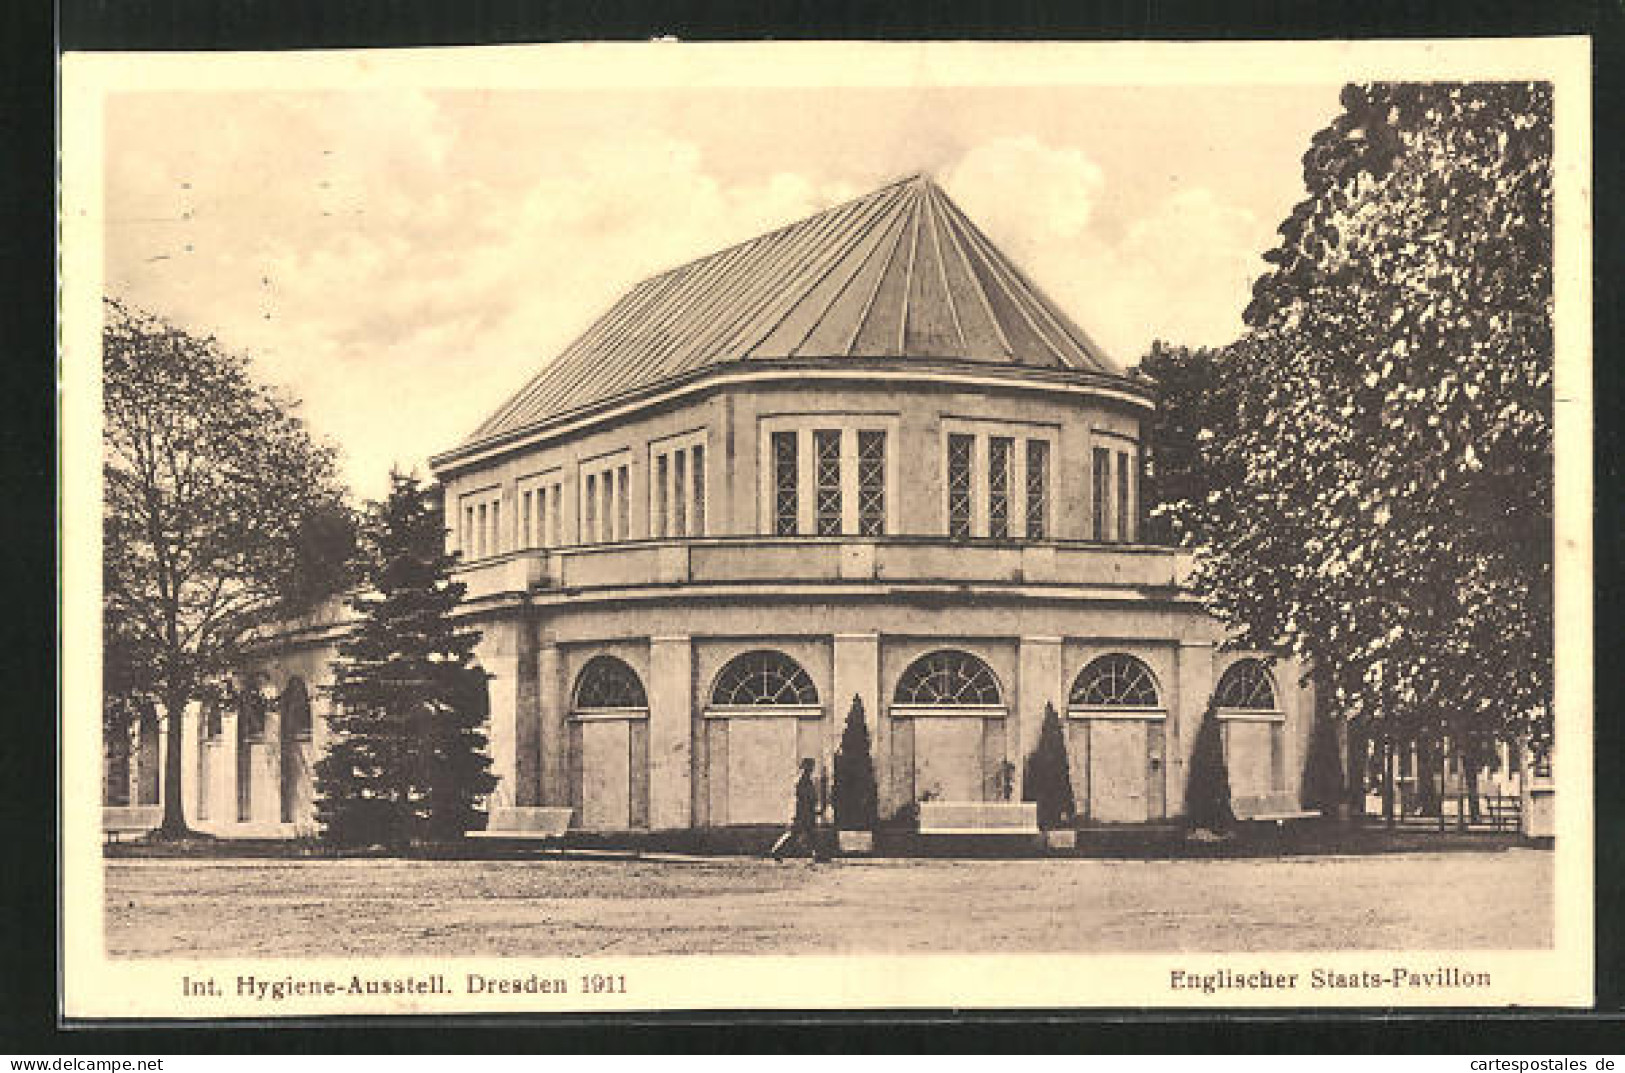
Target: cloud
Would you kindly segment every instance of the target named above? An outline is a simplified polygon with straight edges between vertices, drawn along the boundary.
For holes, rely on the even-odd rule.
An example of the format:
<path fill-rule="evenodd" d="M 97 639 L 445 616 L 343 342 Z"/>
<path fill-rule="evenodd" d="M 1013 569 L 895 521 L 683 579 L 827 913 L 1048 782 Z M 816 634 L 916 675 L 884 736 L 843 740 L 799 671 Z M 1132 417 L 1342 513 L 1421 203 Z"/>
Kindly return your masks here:
<path fill-rule="evenodd" d="M 1110 175 L 1078 148 L 1050 146 L 1030 136 L 999 139 L 973 148 L 943 172 L 941 181 L 962 208 L 1048 293 L 1124 365 L 1135 363 L 1154 337 L 1194 345 L 1225 344 L 1241 332 L 1240 315 L 1273 232 L 1251 211 L 1225 202 L 1207 188 L 1177 188 L 1137 219 L 1115 221 L 1112 229 L 1097 225 L 1096 210 L 1110 198 L 1112 185 L 1136 181 L 1134 176 Z"/>
<path fill-rule="evenodd" d="M 289 386 L 304 399 L 307 419 L 343 448 L 348 478 L 363 495 L 380 493 L 390 464 L 422 465 L 428 454 L 454 445 L 637 279 L 815 211 L 850 193 L 844 186 L 785 171 L 758 181 L 728 184 L 709 174 L 699 147 L 654 130 L 615 130 L 546 152 L 504 140 L 461 138 L 432 96 L 218 97 L 214 115 L 176 124 L 188 102 L 126 100 L 110 132 L 107 273 L 111 291 L 254 355 L 264 378 Z"/>
<path fill-rule="evenodd" d="M 1053 148 L 1030 136 L 1000 138 L 972 148 L 942 172 L 940 179 L 974 220 L 995 236 L 1024 245 L 1076 241 L 1086 230 L 1106 181 L 1103 169 L 1077 148 Z"/>
<path fill-rule="evenodd" d="M 637 280 L 865 192 L 870 180 L 833 159 L 730 176 L 695 142 L 650 124 L 583 124 L 568 135 L 538 140 L 522 108 L 493 108 L 476 94 L 130 95 L 114 103 L 108 122 L 107 274 L 110 291 L 254 355 L 263 375 L 300 395 L 311 425 L 341 446 L 350 483 L 364 496 L 381 493 L 391 463 L 422 467 L 428 455 L 456 444 Z M 951 195 L 1027 272 L 1125 364 L 1136 360 L 1154 335 L 1187 343 L 1224 342 L 1238 331 L 1247 285 L 1270 235 L 1253 215 L 1200 188 L 1179 188 L 1137 219 L 1106 218 L 1113 186 L 1134 178 L 1110 173 L 1078 147 L 1051 145 L 1034 136 L 1003 136 L 974 145 L 938 173 Z"/>

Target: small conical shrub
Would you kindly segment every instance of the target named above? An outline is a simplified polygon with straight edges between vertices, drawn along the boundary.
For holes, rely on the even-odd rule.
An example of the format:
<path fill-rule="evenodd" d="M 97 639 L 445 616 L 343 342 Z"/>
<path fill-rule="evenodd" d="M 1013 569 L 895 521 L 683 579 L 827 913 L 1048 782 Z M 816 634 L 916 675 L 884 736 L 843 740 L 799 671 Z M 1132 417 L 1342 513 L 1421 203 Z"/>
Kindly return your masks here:
<path fill-rule="evenodd" d="M 1185 801 L 1186 820 L 1191 827 L 1217 832 L 1228 831 L 1234 824 L 1229 780 L 1216 704 L 1210 702 L 1197 733 L 1192 756 Z"/>
<path fill-rule="evenodd" d="M 1345 799 L 1343 780 L 1344 770 L 1337 739 L 1336 728 L 1331 718 L 1318 714 L 1313 722 L 1303 774 L 1301 800 L 1304 808 L 1332 814 Z"/>
<path fill-rule="evenodd" d="M 1032 752 L 1027 758 L 1023 781 L 1023 800 L 1035 803 L 1039 827 L 1045 830 L 1059 829 L 1071 824 L 1076 811 L 1064 734 L 1059 718 L 1052 704 L 1047 702 L 1038 739 Z"/>
<path fill-rule="evenodd" d="M 854 694 L 838 751 L 834 758 L 834 780 L 832 793 L 837 828 L 849 831 L 873 831 L 877 817 L 877 787 L 870 747 L 870 739 L 861 698 Z"/>

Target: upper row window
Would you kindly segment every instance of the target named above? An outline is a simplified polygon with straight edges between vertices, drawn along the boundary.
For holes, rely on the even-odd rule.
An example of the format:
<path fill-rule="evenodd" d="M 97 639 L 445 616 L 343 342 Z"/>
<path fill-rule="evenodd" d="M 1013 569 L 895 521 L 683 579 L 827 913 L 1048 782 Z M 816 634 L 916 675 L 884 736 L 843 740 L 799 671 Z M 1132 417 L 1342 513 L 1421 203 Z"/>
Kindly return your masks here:
<path fill-rule="evenodd" d="M 944 457 L 948 536 L 958 539 L 986 536 L 995 539 L 1023 538 L 1038 541 L 1051 535 L 1051 444 L 1048 436 L 1013 436 L 969 430 L 948 432 Z"/>
<path fill-rule="evenodd" d="M 580 497 L 581 543 L 599 543 L 623 540 L 630 538 L 630 467 L 623 454 L 618 460 L 584 463 L 581 470 Z"/>
<path fill-rule="evenodd" d="M 500 488 L 492 488 L 461 497 L 459 546 L 467 558 L 479 558 L 495 554 L 502 548 L 500 540 L 502 509 Z"/>
<path fill-rule="evenodd" d="M 1091 502 L 1092 506 L 1091 533 L 1092 539 L 1103 542 L 1131 542 L 1137 538 L 1136 525 L 1137 506 L 1134 500 L 1136 481 L 1137 451 L 1131 444 L 1121 448 L 1094 446 L 1091 457 Z"/>
<path fill-rule="evenodd" d="M 519 548 L 552 547 L 562 544 L 563 485 L 555 476 L 522 478 L 519 483 L 518 501 L 519 519 Z"/>
<path fill-rule="evenodd" d="M 768 522 L 773 535 L 885 535 L 889 529 L 888 474 L 888 430 L 881 428 L 818 427 L 816 422 L 806 427 L 773 429 L 767 440 L 768 456 L 766 489 Z"/>
<path fill-rule="evenodd" d="M 657 538 L 704 535 L 707 526 L 706 511 L 707 485 L 706 452 L 702 432 L 671 440 L 663 441 L 650 447 L 650 537 Z"/>

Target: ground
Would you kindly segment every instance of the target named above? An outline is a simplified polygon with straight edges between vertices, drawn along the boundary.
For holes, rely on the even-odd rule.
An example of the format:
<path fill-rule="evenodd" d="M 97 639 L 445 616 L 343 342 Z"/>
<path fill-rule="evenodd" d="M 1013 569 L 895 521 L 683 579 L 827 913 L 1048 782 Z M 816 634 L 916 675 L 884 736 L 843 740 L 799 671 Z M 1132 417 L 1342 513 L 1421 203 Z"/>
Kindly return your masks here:
<path fill-rule="evenodd" d="M 124 859 L 107 861 L 108 947 L 113 956 L 566 955 L 1001 952 L 1129 952 L 1542 947 L 1552 943 L 1552 854 L 1538 849 L 1218 860 L 882 860 L 810 864 L 756 860 L 240 860 Z"/>

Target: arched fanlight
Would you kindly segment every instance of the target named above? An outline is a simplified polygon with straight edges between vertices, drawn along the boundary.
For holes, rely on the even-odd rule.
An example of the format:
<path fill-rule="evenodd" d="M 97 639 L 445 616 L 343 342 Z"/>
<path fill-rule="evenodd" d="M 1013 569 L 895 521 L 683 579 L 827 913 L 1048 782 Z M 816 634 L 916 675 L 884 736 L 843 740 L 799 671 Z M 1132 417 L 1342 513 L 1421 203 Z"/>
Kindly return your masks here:
<path fill-rule="evenodd" d="M 1002 705 L 1002 693 L 997 678 L 989 666 L 977 657 L 961 651 L 943 650 L 923 656 L 910 665 L 900 678 L 894 693 L 894 703 L 904 705 L 927 705 L 938 706 L 975 705 L 979 706 Z"/>
<path fill-rule="evenodd" d="M 1216 695 L 1217 705 L 1222 708 L 1257 711 L 1276 711 L 1277 701 L 1273 678 L 1261 660 L 1249 658 L 1240 660 L 1229 667 L 1221 679 Z"/>
<path fill-rule="evenodd" d="M 803 668 L 791 658 L 777 651 L 760 650 L 743 654 L 730 661 L 718 675 L 711 696 L 711 705 L 719 707 L 758 706 L 804 706 L 818 704 L 817 690 Z"/>
<path fill-rule="evenodd" d="M 646 708 L 648 704 L 644 688 L 635 671 L 621 659 L 606 655 L 598 655 L 589 660 L 578 676 L 572 706 L 577 710 L 628 708 Z"/>

